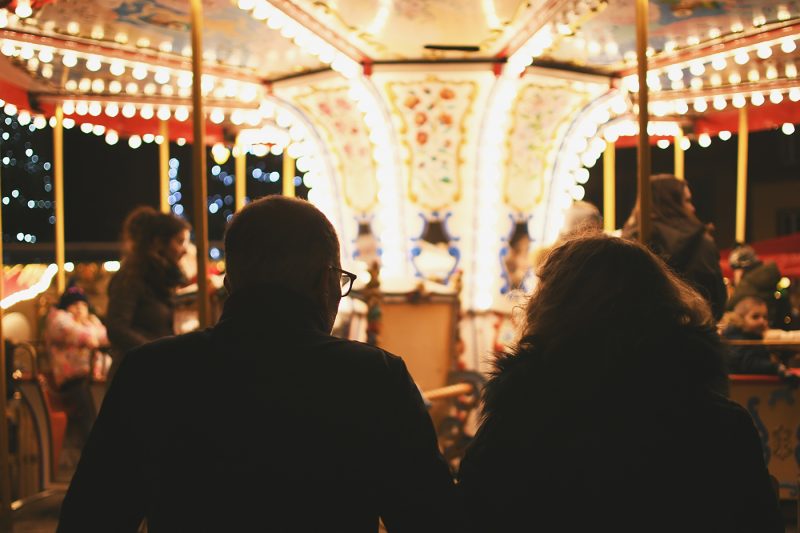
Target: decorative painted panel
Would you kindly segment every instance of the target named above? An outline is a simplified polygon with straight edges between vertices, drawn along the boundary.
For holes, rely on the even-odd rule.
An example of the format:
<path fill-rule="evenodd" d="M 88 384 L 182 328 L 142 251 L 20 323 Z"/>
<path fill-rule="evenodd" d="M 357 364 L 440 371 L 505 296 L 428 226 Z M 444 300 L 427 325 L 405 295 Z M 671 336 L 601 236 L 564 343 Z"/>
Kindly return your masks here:
<path fill-rule="evenodd" d="M 462 197 L 462 168 L 464 161 L 464 146 L 467 141 L 467 124 L 479 89 L 475 81 L 453 81 L 431 76 L 423 81 L 401 82 L 389 82 L 386 88 L 394 113 L 400 118 L 402 125 L 399 133 L 402 144 L 405 148 L 408 174 L 408 194 L 411 201 L 424 209 L 439 210 L 457 203 Z"/>
<path fill-rule="evenodd" d="M 365 124 L 363 115 L 348 94 L 348 86 L 326 88 L 312 87 L 309 91 L 297 95 L 294 99 L 297 103 L 325 133 L 327 143 L 336 160 L 337 171 L 342 179 L 344 199 L 348 206 L 357 213 L 362 214 L 370 212 L 375 206 L 377 201 L 378 184 L 376 178 L 376 165 L 373 155 L 373 146 L 369 139 L 369 133 Z"/>
<path fill-rule="evenodd" d="M 531 212 L 542 201 L 546 186 L 546 179 L 553 166 L 557 150 L 560 144 L 564 129 L 582 107 L 590 101 L 590 96 L 584 91 L 577 91 L 571 83 L 547 84 L 536 82 L 525 85 L 519 92 L 511 111 L 511 121 L 507 139 L 507 158 L 505 164 L 505 180 L 503 186 L 503 201 L 516 212 L 525 213 Z"/>

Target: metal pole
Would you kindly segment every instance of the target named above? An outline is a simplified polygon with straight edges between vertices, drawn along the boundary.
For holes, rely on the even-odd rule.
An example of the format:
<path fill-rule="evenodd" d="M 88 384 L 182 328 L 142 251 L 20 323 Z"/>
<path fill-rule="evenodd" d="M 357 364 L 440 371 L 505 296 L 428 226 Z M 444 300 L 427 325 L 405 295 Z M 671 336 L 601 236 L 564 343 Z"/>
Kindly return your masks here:
<path fill-rule="evenodd" d="M 678 179 L 683 180 L 685 179 L 685 161 L 684 152 L 680 145 L 684 135 L 683 129 L 679 126 L 677 135 L 673 138 L 674 150 L 674 174 Z"/>
<path fill-rule="evenodd" d="M 639 86 L 638 97 L 639 110 L 638 115 L 639 131 L 637 157 L 638 197 L 637 202 L 639 210 L 639 237 L 641 242 L 646 244 L 650 241 L 651 227 L 650 213 L 651 199 L 651 188 L 650 184 L 651 164 L 649 138 L 647 127 L 649 116 L 649 104 L 647 78 L 648 60 L 646 53 L 648 41 L 648 0 L 636 0 L 636 34 L 637 68 Z"/>
<path fill-rule="evenodd" d="M 233 152 L 235 163 L 235 211 L 239 211 L 245 206 L 246 188 L 246 163 L 247 151 L 245 146 L 241 143 L 240 136 L 237 136 Z"/>
<path fill-rule="evenodd" d="M 615 143 L 609 142 L 606 147 L 603 158 L 603 207 L 604 229 L 607 232 L 613 232 L 616 228 L 615 197 L 616 193 L 615 158 Z"/>
<path fill-rule="evenodd" d="M 284 150 L 283 157 L 283 175 L 282 192 L 284 196 L 289 196 L 294 197 L 296 193 L 294 180 L 295 174 L 295 160 Z"/>
<path fill-rule="evenodd" d="M 169 184 L 169 125 L 167 120 L 161 120 L 160 123 L 159 133 L 163 140 L 159 146 L 159 187 L 160 209 L 162 213 L 170 213 L 171 209 L 169 202 L 169 194 L 170 196 Z"/>
<path fill-rule="evenodd" d="M 746 242 L 746 213 L 748 162 L 748 139 L 749 135 L 748 112 L 747 106 L 739 109 L 738 147 L 737 170 L 737 192 L 736 215 L 736 241 L 742 243 Z"/>
<path fill-rule="evenodd" d="M 198 315 L 200 328 L 211 326 L 210 307 L 208 288 L 208 238 L 206 160 L 205 131 L 205 116 L 203 106 L 201 85 L 203 65 L 202 41 L 203 19 L 202 4 L 201 0 L 191 0 L 191 28 L 193 81 L 192 86 L 193 112 L 193 180 L 195 241 L 197 254 Z"/>
<path fill-rule="evenodd" d="M 8 421 L 6 416 L 7 408 L 7 383 L 5 377 L 7 375 L 6 362 L 5 338 L 2 326 L 3 310 L 0 306 L 0 378 L 0 413 L 3 417 L 0 421 L 0 531 L 12 531 L 11 498 L 11 483 Z M 4 296 L 4 271 L 2 238 L 0 238 L 0 301 Z M 2 216 L 0 212 L 0 237 L 2 234 Z"/>
<path fill-rule="evenodd" d="M 64 192 L 64 162 L 63 139 L 63 110 L 60 103 L 55 107 L 55 115 L 56 121 L 53 131 L 54 183 L 55 239 L 55 260 L 57 268 L 57 290 L 59 294 L 65 292 L 66 284 L 64 265 L 65 261 L 65 240 L 64 223 L 65 219 Z"/>

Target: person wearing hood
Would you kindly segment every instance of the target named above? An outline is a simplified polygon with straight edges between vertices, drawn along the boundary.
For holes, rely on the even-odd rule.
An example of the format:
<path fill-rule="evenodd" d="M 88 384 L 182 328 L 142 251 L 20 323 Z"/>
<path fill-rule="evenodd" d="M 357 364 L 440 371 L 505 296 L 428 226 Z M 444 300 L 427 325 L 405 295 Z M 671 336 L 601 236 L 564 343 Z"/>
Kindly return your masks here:
<path fill-rule="evenodd" d="M 710 304 L 714 318 L 718 321 L 724 313 L 727 294 L 719 262 L 719 252 L 707 226 L 697 218 L 690 190 L 686 182 L 670 174 L 651 175 L 652 203 L 651 207 L 652 233 L 647 246 L 661 258 L 681 277 L 696 289 Z M 639 238 L 639 209 L 636 205 L 622 230 L 623 238 L 634 240 Z"/>
<path fill-rule="evenodd" d="M 730 252 L 729 262 L 734 274 L 735 290 L 727 305 L 728 310 L 733 311 L 740 302 L 749 297 L 755 297 L 764 301 L 768 309 L 768 325 L 774 328 L 782 328 L 786 326 L 785 318 L 791 314 L 790 300 L 777 289 L 782 276 L 775 262 L 764 263 L 757 255 L 754 249 L 748 245 L 739 245 Z"/>
<path fill-rule="evenodd" d="M 719 393 L 726 381 L 722 348 L 709 308 L 697 292 L 675 275 L 657 257 L 637 242 L 597 234 L 571 238 L 551 252 L 538 272 L 540 282 L 525 309 L 526 324 L 515 349 L 496 356 L 494 374 L 484 389 L 483 421 L 461 464 L 459 490 L 475 533 L 591 531 L 706 532 L 713 531 L 775 533 L 784 531 L 777 497 L 765 465 L 760 437 L 748 412 Z"/>

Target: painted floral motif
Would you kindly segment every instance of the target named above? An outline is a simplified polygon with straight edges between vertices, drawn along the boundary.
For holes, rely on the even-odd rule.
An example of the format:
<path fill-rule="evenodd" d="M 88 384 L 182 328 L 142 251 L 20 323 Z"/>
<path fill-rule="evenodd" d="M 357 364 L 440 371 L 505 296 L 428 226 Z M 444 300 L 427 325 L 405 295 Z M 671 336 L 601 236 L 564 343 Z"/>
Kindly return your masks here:
<path fill-rule="evenodd" d="M 344 199 L 350 207 L 359 213 L 369 212 L 375 205 L 377 198 L 376 164 L 373 157 L 373 147 L 361 113 L 347 95 L 348 90 L 346 86 L 327 89 L 312 88 L 310 92 L 299 95 L 296 100 L 302 109 L 311 117 L 313 121 L 325 131 L 328 145 L 334 155 L 339 172 L 342 177 Z"/>
<path fill-rule="evenodd" d="M 477 93 L 477 85 L 473 82 L 453 82 L 432 77 L 421 82 L 391 82 L 387 84 L 387 89 L 394 112 L 402 122 L 400 132 L 401 140 L 407 150 L 408 192 L 411 201 L 426 209 L 435 210 L 454 205 L 461 197 L 461 179 L 462 151 L 465 140 L 465 123 L 471 111 L 472 105 Z"/>
<path fill-rule="evenodd" d="M 531 83 L 522 88 L 512 109 L 510 127 L 507 137 L 507 159 L 505 165 L 504 202 L 516 212 L 524 213 L 532 211 L 540 202 L 544 193 L 546 173 L 552 168 L 557 150 L 566 126 L 575 113 L 589 101 L 588 94 L 572 89 L 568 84 L 558 85 L 546 85 Z"/>

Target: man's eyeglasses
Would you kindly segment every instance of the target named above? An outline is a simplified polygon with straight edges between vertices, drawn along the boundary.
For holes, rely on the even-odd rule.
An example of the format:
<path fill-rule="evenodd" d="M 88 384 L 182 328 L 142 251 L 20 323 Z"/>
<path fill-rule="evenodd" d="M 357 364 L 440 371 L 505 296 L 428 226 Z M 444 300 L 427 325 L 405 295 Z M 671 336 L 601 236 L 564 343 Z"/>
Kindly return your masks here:
<path fill-rule="evenodd" d="M 330 269 L 340 274 L 340 282 L 341 296 L 344 297 L 348 295 L 351 291 L 354 283 L 357 278 L 357 275 L 339 268 L 331 266 Z"/>

